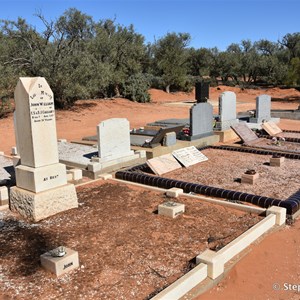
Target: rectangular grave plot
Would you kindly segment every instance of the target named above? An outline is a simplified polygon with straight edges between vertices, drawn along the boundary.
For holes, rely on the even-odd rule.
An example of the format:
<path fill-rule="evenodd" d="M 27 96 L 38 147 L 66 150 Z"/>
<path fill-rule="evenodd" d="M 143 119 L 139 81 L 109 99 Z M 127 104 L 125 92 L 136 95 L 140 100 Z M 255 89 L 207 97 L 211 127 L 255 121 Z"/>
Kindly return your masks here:
<path fill-rule="evenodd" d="M 119 183 L 98 181 L 90 186 L 89 185 L 78 188 L 78 194 L 79 202 L 83 204 L 76 210 L 72 210 L 40 222 L 38 227 L 16 220 L 16 216 L 9 212 L 1 220 L 5 227 L 10 229 L 8 237 L 7 230 L 0 231 L 1 246 L 5 249 L 14 249 L 13 259 L 9 259 L 6 255 L 0 257 L 3 277 L 10 282 L 12 296 L 18 297 L 18 289 L 22 286 L 22 298 L 27 299 L 32 299 L 32 295 L 45 295 L 54 299 L 67 299 L 71 294 L 73 299 L 80 299 L 84 294 L 89 296 L 91 291 L 98 291 L 94 299 L 119 299 L 121 294 L 125 299 L 135 299 L 132 294 L 133 282 L 144 282 L 140 285 L 134 284 L 134 290 L 139 299 L 146 299 L 151 294 L 165 286 L 167 282 L 172 282 L 184 275 L 186 267 L 190 259 L 207 249 L 207 239 L 211 237 L 226 237 L 221 241 L 224 246 L 261 220 L 261 217 L 206 203 L 199 203 L 199 200 L 183 197 L 180 201 L 190 209 L 184 213 L 188 218 L 179 215 L 175 221 L 167 217 L 158 215 L 154 212 L 166 199 L 163 193 L 155 192 L 151 190 Z M 49 274 L 39 269 L 36 245 L 41 243 L 41 227 L 47 234 L 47 245 L 42 246 L 46 251 L 51 250 L 51 245 L 57 245 L 57 240 L 63 239 L 66 245 L 73 245 L 74 250 L 78 252 L 81 267 L 80 271 L 75 271 L 70 274 L 71 281 L 67 279 L 62 290 L 57 289 L 57 280 L 52 280 Z M 117 288 L 99 288 L 99 281 L 109 287 L 114 284 Z M 4 286 L 0 285 L 0 293 L 8 293 Z M 217 246 L 217 242 L 211 241 L 208 246 L 212 248 Z M 24 257 L 36 258 L 32 262 Z M 16 282 L 16 271 L 20 275 Z M 158 277 L 155 271 L 162 275 Z M 112 263 L 117 259 L 118 263 Z"/>
<path fill-rule="evenodd" d="M 278 199 L 285 199 L 299 190 L 300 182 L 300 178 L 297 174 L 300 167 L 300 160 L 286 159 L 284 165 L 279 168 L 275 168 L 268 165 L 270 161 L 271 155 L 262 155 L 251 153 L 245 153 L 214 149 L 206 149 L 202 151 L 204 155 L 208 157 L 208 161 L 189 167 L 189 169 L 176 170 L 168 174 L 168 178 L 175 179 L 181 181 L 195 183 L 203 185 L 226 189 Z M 249 169 L 254 169 L 260 176 L 254 186 L 249 186 L 238 182 L 242 174 Z"/>

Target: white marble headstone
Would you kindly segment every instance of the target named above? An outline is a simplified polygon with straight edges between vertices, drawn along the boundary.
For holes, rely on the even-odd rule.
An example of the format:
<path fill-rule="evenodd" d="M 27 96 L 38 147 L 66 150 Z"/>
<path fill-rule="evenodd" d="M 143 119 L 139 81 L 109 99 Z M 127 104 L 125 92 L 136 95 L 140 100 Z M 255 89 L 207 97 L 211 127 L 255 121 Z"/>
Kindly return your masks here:
<path fill-rule="evenodd" d="M 220 121 L 222 122 L 236 119 L 236 95 L 234 92 L 228 91 L 226 91 L 222 93 L 219 98 L 219 107 Z"/>
<path fill-rule="evenodd" d="M 224 91 L 219 97 L 219 108 L 220 124 L 220 128 L 221 130 L 225 130 L 229 129 L 231 125 L 238 123 L 238 120 L 236 114 L 236 95 L 234 92 L 228 91 Z"/>
<path fill-rule="evenodd" d="M 256 118 L 258 123 L 261 123 L 263 120 L 268 121 L 271 119 L 271 96 L 267 95 L 261 95 L 256 98 Z"/>
<path fill-rule="evenodd" d="M 103 121 L 97 126 L 98 142 L 98 152 L 99 158 L 104 159 L 116 159 L 135 154 L 130 147 L 130 130 L 129 121 L 125 118 L 112 118 L 107 120 Z"/>
<path fill-rule="evenodd" d="M 53 94 L 45 78 L 41 77 L 28 78 L 21 77 L 15 89 L 15 104 L 16 108 L 15 112 L 16 140 L 19 154 L 22 160 L 22 165 L 35 168 L 57 163 L 58 163 L 58 154 L 56 128 L 54 104 Z"/>

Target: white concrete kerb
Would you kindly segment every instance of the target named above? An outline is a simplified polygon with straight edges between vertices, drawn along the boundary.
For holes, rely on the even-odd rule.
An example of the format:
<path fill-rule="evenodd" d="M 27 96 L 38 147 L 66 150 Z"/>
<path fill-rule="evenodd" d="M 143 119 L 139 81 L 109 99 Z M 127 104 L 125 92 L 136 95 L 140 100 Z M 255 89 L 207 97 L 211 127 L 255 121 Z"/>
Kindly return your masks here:
<path fill-rule="evenodd" d="M 273 227 L 276 223 L 276 215 L 272 213 L 267 216 L 261 221 L 252 227 L 244 233 L 220 250 L 221 251 L 215 252 L 208 249 L 196 257 L 196 263 L 206 263 L 208 266 L 208 275 L 211 279 L 215 279 L 221 275 L 224 271 L 224 265 L 235 256 L 248 247 L 252 243 Z"/>

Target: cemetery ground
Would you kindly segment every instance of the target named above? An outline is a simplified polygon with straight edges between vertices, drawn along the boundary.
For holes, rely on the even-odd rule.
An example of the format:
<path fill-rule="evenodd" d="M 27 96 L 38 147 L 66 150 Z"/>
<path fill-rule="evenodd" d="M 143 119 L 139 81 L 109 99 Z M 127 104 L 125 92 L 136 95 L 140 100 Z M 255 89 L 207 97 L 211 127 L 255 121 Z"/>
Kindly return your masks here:
<path fill-rule="evenodd" d="M 163 202 L 162 196 L 146 190 L 141 191 L 126 184 L 121 186 L 111 182 L 98 182 L 99 186 L 88 186 L 78 187 L 80 208 L 56 215 L 36 224 L 27 224 L 19 217 L 7 211 L 0 212 L 3 218 L 12 218 L 6 231 L 1 231 L 0 299 L 105 299 L 105 297 L 97 297 L 97 293 L 106 292 L 109 299 L 144 299 L 153 292 L 175 280 L 191 267 L 189 260 L 209 246 L 213 248 L 219 244 L 207 244 L 210 233 L 229 237 L 221 242 L 227 244 L 233 235 L 228 235 L 229 226 L 238 235 L 256 221 L 256 217 L 247 218 L 246 214 L 201 203 L 202 211 L 198 202 L 192 210 L 172 221 L 166 218 L 162 218 L 166 223 L 155 223 L 159 216 L 154 213 L 158 203 Z M 299 299 L 299 292 L 294 290 L 273 290 L 273 284 L 300 284 L 300 223 L 299 218 L 293 223 L 289 224 L 249 247 L 249 253 L 238 262 L 214 288 L 202 295 L 197 299 Z M 168 94 L 155 90 L 151 90 L 153 103 L 135 103 L 120 99 L 79 101 L 70 111 L 56 111 L 58 137 L 70 140 L 80 139 L 84 136 L 94 135 L 100 121 L 114 117 L 123 117 L 128 119 L 132 128 L 137 128 L 155 120 L 170 118 L 187 118 L 191 103 L 195 98 L 193 93 Z M 40 268 L 38 255 L 61 242 L 79 252 L 81 268 L 57 279 Z M 226 90 L 234 91 L 237 96 L 237 111 L 244 111 L 255 108 L 255 97 L 263 93 L 259 90 L 244 90 L 222 87 L 210 89 L 210 98 L 217 113 L 217 100 L 220 93 Z M 15 145 L 12 113 L 7 118 L 0 120 L 1 135 L 0 140 L 0 151 L 10 154 L 11 147 Z M 275 88 L 262 92 L 276 98 L 284 100 L 288 97 L 299 97 L 300 93 L 295 90 L 282 90 Z M 289 101 L 279 102 L 272 102 L 272 109 L 297 109 L 299 102 Z M 279 125 L 282 129 L 300 130 L 300 121 L 282 119 Z M 178 241 L 177 235 L 185 226 L 189 227 L 179 236 L 183 246 L 173 241 Z M 129 290 L 122 290 L 125 276 L 128 280 Z M 203 218 L 203 222 L 195 222 L 197 210 Z M 179 254 L 174 257 L 169 249 L 173 249 Z M 152 227 L 158 224 L 160 230 L 154 231 Z M 148 233 L 152 238 L 142 240 Z M 147 265 L 145 258 L 150 258 L 151 263 Z M 200 237 L 202 229 L 206 235 Z M 99 218 L 101 212 L 106 218 Z M 218 238 L 209 241 L 219 242 Z M 126 235 L 122 234 L 126 227 Z M 185 199 L 189 204 L 191 199 Z M 6 276 L 11 276 L 8 281 Z"/>
<path fill-rule="evenodd" d="M 0 238 L 3 249 L 0 255 L 2 283 L 1 293 L 8 296 L 14 295 L 15 299 L 106 299 L 146 299 L 183 275 L 193 267 L 192 259 L 208 247 L 214 249 L 224 246 L 262 219 L 255 215 L 219 206 L 200 202 L 195 199 L 180 197 L 180 202 L 186 205 L 186 213 L 174 219 L 156 214 L 157 206 L 167 199 L 160 193 L 113 182 L 104 183 L 99 181 L 91 186 L 87 185 L 77 189 L 80 208 L 64 212 L 35 224 L 25 223 L 12 213 L 6 213 L 1 224 Z M 56 279 L 39 267 L 39 255 L 57 246 L 55 245 L 65 245 L 78 251 L 80 258 L 80 269 Z"/>

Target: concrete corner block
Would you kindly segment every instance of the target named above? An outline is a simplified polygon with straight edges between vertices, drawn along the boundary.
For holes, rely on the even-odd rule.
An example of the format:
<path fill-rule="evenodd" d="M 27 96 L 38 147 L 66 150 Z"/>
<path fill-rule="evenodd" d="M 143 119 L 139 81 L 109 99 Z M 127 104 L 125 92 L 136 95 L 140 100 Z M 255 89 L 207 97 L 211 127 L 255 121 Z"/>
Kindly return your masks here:
<path fill-rule="evenodd" d="M 67 174 L 71 174 L 72 178 L 72 180 L 81 180 L 82 178 L 82 170 L 80 169 L 69 169 L 71 170 L 67 170 Z"/>
<path fill-rule="evenodd" d="M 67 139 L 58 139 L 58 142 L 65 143 L 67 142 Z"/>
<path fill-rule="evenodd" d="M 166 196 L 171 197 L 177 198 L 180 194 L 183 194 L 183 189 L 173 187 L 173 188 L 168 189 L 166 192 Z"/>
<path fill-rule="evenodd" d="M 169 217 L 174 218 L 183 213 L 184 213 L 185 209 L 185 205 L 180 203 L 172 202 L 165 202 L 165 203 L 158 205 L 158 213 L 159 215 L 163 215 Z"/>
<path fill-rule="evenodd" d="M 60 257 L 53 257 L 50 252 L 45 253 L 40 256 L 41 262 L 42 267 L 48 271 L 55 274 L 57 277 L 62 275 L 70 271 L 79 267 L 79 261 L 78 252 L 73 250 L 69 248 L 65 248 L 66 253 L 64 256 Z M 55 251 L 57 249 L 55 249 L 51 251 Z"/>
<path fill-rule="evenodd" d="M 274 157 L 270 158 L 270 166 L 280 167 L 283 166 L 283 165 L 285 161 L 285 157 L 280 157 L 276 158 L 278 157 L 274 158 L 272 158 Z"/>
<path fill-rule="evenodd" d="M 100 163 L 96 162 L 92 162 L 88 164 L 87 167 L 88 171 L 95 172 L 97 172 L 101 170 L 102 168 Z"/>
<path fill-rule="evenodd" d="M 146 158 L 146 151 L 144 150 L 137 150 L 133 153 L 138 154 L 139 158 Z"/>
<path fill-rule="evenodd" d="M 276 206 L 272 206 L 266 210 L 266 214 L 267 216 L 271 214 L 275 214 L 276 216 L 276 225 L 280 225 L 278 226 L 285 224 L 286 220 L 286 208 Z"/>
<path fill-rule="evenodd" d="M 0 151 L 0 155 L 4 155 L 4 152 L 2 151 Z"/>
<path fill-rule="evenodd" d="M 7 205 L 9 201 L 8 188 L 5 186 L 1 186 L 0 189 L 0 206 L 5 205 Z"/>
<path fill-rule="evenodd" d="M 108 180 L 113 178 L 112 174 L 104 173 L 99 175 L 98 174 L 98 178 L 104 180 Z"/>
<path fill-rule="evenodd" d="M 66 176 L 68 182 L 73 181 L 73 175 L 71 173 L 67 173 Z"/>
<path fill-rule="evenodd" d="M 249 174 L 242 174 L 241 179 L 241 183 L 252 184 L 252 185 L 257 181 L 259 177 L 259 173 L 257 173 L 253 175 Z"/>
<path fill-rule="evenodd" d="M 16 156 L 14 155 L 18 155 L 17 147 L 12 147 L 11 150 L 11 155 Z"/>
<path fill-rule="evenodd" d="M 222 257 L 216 252 L 209 249 L 208 249 L 196 257 L 196 263 L 199 264 L 199 263 L 203 263 L 207 265 L 207 276 L 211 278 L 211 279 L 215 279 L 221 275 L 224 271 L 224 263 L 225 263 Z"/>

